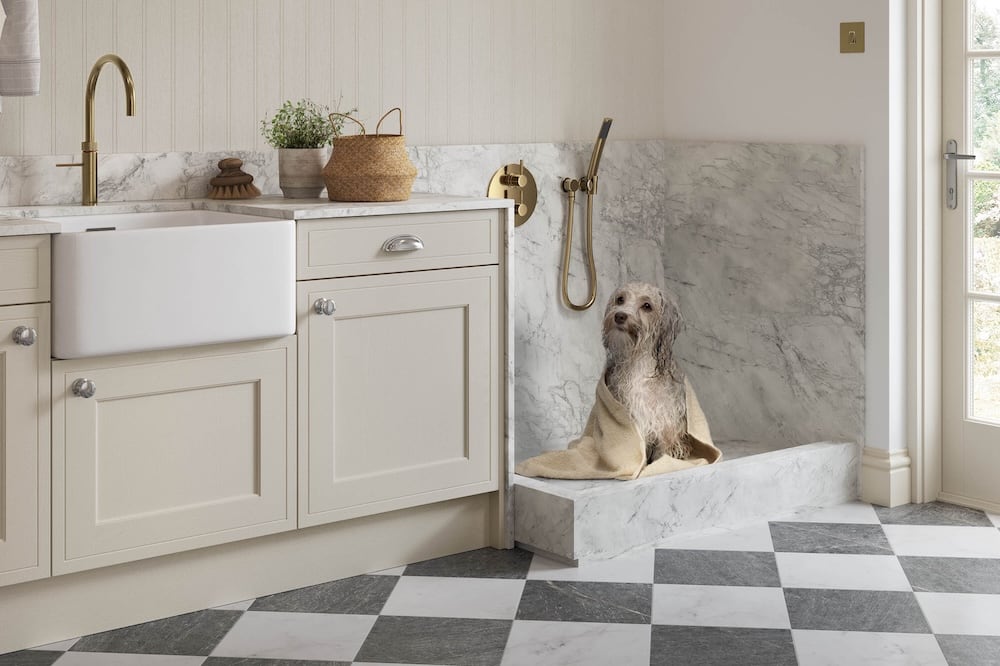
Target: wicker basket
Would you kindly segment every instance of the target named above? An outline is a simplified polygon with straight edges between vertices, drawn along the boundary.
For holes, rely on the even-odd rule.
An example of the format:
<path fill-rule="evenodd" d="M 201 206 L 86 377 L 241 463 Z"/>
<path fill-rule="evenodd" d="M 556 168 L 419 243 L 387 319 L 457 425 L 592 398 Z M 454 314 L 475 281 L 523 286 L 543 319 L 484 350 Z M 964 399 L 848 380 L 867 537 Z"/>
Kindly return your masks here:
<path fill-rule="evenodd" d="M 322 171 L 330 201 L 401 201 L 409 199 L 417 170 L 408 157 L 402 132 L 402 110 L 396 106 L 379 119 L 374 136 L 367 134 L 362 123 L 349 115 L 333 113 L 330 120 L 337 116 L 353 121 L 361 127 L 361 134 L 334 138 L 331 158 Z M 399 112 L 400 134 L 381 134 L 380 128 L 383 121 L 394 112 Z"/>

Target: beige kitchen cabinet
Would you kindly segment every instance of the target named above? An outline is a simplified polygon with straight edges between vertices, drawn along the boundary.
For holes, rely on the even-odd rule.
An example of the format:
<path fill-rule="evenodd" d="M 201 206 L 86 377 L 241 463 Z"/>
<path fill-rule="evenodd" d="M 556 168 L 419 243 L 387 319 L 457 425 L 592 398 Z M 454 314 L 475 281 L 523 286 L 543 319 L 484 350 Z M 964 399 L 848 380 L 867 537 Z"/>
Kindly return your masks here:
<path fill-rule="evenodd" d="M 289 530 L 295 528 L 295 337 L 291 336 L 278 340 L 89 359 L 52 362 L 53 493 L 53 573 L 61 574 Z"/>
<path fill-rule="evenodd" d="M 299 526 L 310 526 L 500 490 L 503 465 L 502 311 L 500 210 L 486 210 L 299 222 L 299 277 L 355 275 L 298 282 L 299 384 Z"/>
<path fill-rule="evenodd" d="M 48 402 L 50 337 L 49 304 L 0 306 L 0 586 L 42 578 L 50 575 L 50 448 Z"/>

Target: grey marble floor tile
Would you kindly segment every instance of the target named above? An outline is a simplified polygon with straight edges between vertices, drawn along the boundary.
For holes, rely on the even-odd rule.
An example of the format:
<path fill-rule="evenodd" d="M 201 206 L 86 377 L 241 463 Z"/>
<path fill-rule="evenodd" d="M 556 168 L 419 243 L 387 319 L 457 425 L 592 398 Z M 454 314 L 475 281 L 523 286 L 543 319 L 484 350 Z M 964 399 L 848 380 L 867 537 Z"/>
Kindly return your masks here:
<path fill-rule="evenodd" d="M 898 559 L 914 591 L 921 592 L 976 593 L 981 594 L 1000 594 L 1000 559 L 975 558 L 898 556 Z"/>
<path fill-rule="evenodd" d="M 950 666 L 1000 666 L 1000 637 L 991 636 L 937 635 L 936 639 L 947 661 Z"/>
<path fill-rule="evenodd" d="M 403 575 L 444 576 L 490 578 L 510 578 L 523 579 L 527 577 L 533 554 L 521 549 L 501 550 L 489 548 L 475 550 L 407 565 Z"/>
<path fill-rule="evenodd" d="M 251 611 L 273 611 L 378 615 L 399 579 L 391 576 L 364 575 L 315 585 L 259 598 L 251 605 Z"/>
<path fill-rule="evenodd" d="M 512 624 L 510 620 L 488 620 L 445 618 L 425 618 L 394 616 L 381 616 L 376 622 L 355 658 L 355 662 L 426 664 L 461 664 L 465 666 L 499 666 Z"/>
<path fill-rule="evenodd" d="M 211 652 L 244 613 L 237 611 L 205 610 L 82 637 L 70 650 L 74 651 L 151 654 L 206 656 Z"/>
<path fill-rule="evenodd" d="M 775 552 L 866 554 L 892 555 L 893 553 L 881 525 L 834 523 L 780 522 L 771 522 L 769 525 Z"/>
<path fill-rule="evenodd" d="M 24 650 L 0 655 L 0 666 L 51 666 L 56 660 L 62 656 L 63 652 L 50 651 Z"/>
<path fill-rule="evenodd" d="M 938 502 L 931 502 L 922 504 L 908 504 L 893 508 L 875 507 L 876 514 L 883 524 L 930 525 L 943 526 L 953 525 L 958 526 L 994 526 L 984 511 Z"/>
<path fill-rule="evenodd" d="M 780 587 L 780 582 L 775 555 L 768 552 L 735 552 L 723 551 L 662 549 L 655 552 L 654 583 L 672 584 Z"/>
<path fill-rule="evenodd" d="M 209 657 L 201 666 L 350 666 L 351 662 L 307 660 L 272 659 L 228 657 Z"/>
<path fill-rule="evenodd" d="M 210 657 L 200 666 L 351 666 L 351 662 L 347 661 L 317 661 L 313 659 L 257 659 L 253 657 Z"/>
<path fill-rule="evenodd" d="M 783 629 L 771 629 L 654 625 L 652 631 L 650 666 L 683 664 L 687 666 L 714 666 L 720 664 L 738 664 L 742 666 L 796 666 L 796 660 L 791 631 Z"/>
<path fill-rule="evenodd" d="M 930 633 L 930 629 L 914 594 L 910 592 L 858 590 L 829 590 L 794 588 L 783 590 L 792 629 L 802 629 L 899 633 Z"/>
<path fill-rule="evenodd" d="M 538 620 L 607 623 L 623 623 L 642 624 L 651 622 L 652 598 L 652 584 L 527 580 L 516 616 L 517 620 Z"/>

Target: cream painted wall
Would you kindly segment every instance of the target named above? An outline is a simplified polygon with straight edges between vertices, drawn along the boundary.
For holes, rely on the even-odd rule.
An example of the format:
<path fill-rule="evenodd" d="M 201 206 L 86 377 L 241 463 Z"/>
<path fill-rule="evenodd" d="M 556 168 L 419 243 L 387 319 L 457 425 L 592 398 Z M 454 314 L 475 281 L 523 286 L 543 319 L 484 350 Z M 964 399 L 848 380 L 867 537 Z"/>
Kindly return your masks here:
<path fill-rule="evenodd" d="M 687 139 L 835 143 L 865 145 L 866 229 L 866 445 L 886 449 L 906 448 L 905 417 L 906 384 L 905 359 L 905 194 L 906 62 L 905 43 L 907 0 L 837 0 L 701 0 L 697 2 L 665 1 L 665 137 Z M 839 54 L 839 22 L 863 20 L 866 24 L 866 53 Z"/>
<path fill-rule="evenodd" d="M 143 0 L 40 0 L 43 76 L 41 96 L 6 99 L 0 125 L 0 155 L 64 154 L 78 152 L 83 133 L 83 89 L 91 64 L 104 52 L 118 52 L 132 68 L 137 88 L 137 118 L 125 118 L 121 81 L 106 67 L 98 86 L 97 131 L 101 152 L 200 151 L 267 148 L 259 135 L 259 120 L 285 100 L 306 96 L 330 104 L 342 94 L 346 107 L 358 106 L 363 120 L 373 120 L 390 107 L 403 106 L 408 143 L 420 145 L 566 141 L 593 138 L 604 115 L 616 117 L 615 138 L 661 137 L 663 124 L 662 0 L 631 0 L 625 4 L 587 0 Z"/>

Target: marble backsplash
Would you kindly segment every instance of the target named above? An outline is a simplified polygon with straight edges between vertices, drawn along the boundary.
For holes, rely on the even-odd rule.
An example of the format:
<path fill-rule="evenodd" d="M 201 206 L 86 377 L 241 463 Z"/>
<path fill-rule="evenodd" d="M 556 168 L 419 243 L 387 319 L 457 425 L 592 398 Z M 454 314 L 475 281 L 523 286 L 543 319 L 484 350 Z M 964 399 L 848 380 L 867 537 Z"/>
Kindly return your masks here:
<path fill-rule="evenodd" d="M 817 441 L 860 441 L 863 431 L 864 278 L 863 155 L 860 147 L 849 146 L 646 141 L 609 141 L 601 167 L 593 236 L 599 276 L 597 304 L 583 313 L 570 310 L 561 303 L 559 279 L 567 203 L 559 185 L 563 177 L 583 175 L 592 149 L 590 143 L 411 147 L 409 152 L 419 171 L 414 190 L 481 197 L 494 170 L 522 159 L 538 181 L 539 199 L 533 218 L 514 232 L 515 420 L 516 457 L 520 460 L 544 450 L 562 448 L 582 430 L 603 364 L 600 327 L 604 304 L 616 286 L 631 279 L 663 284 L 677 294 L 686 325 L 677 342 L 677 353 L 696 388 L 716 440 L 726 447 L 768 450 Z M 101 156 L 99 171 L 101 201 L 203 197 L 222 157 L 238 155 L 264 194 L 278 194 L 275 152 L 179 153 Z M 0 205 L 14 206 L 79 202 L 79 170 L 54 168 L 74 156 L 0 157 Z M 578 197 L 569 289 L 575 301 L 583 301 L 587 288 L 583 259 L 584 197 Z"/>

